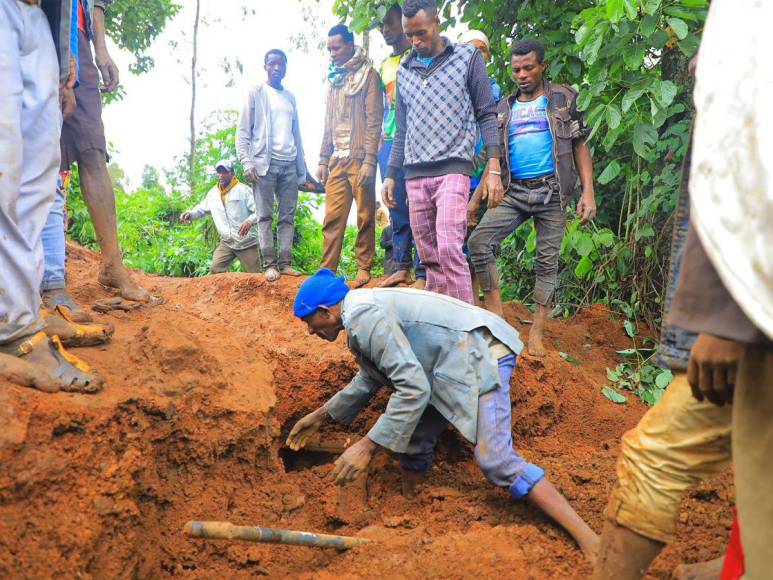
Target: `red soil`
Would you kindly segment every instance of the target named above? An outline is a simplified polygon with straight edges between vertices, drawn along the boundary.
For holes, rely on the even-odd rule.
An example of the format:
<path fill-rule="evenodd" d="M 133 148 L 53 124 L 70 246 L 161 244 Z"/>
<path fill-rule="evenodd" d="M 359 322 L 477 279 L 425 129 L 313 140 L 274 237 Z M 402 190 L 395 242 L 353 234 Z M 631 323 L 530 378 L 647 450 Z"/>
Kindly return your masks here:
<path fill-rule="evenodd" d="M 330 484 L 332 455 L 290 452 L 280 447 L 293 422 L 343 387 L 356 370 L 342 338 L 332 345 L 309 336 L 290 311 L 298 279 L 268 285 L 260 275 L 228 274 L 198 279 L 170 279 L 137 275 L 144 284 L 156 287 L 168 300 L 163 306 L 96 317 L 116 325 L 114 340 L 107 346 L 76 351 L 107 378 L 107 388 L 99 395 L 46 394 L 0 382 L 0 577 L 247 577 L 261 575 L 308 578 L 419 577 L 455 578 L 474 577 L 583 578 L 591 569 L 566 534 L 529 507 L 511 502 L 505 491 L 488 485 L 474 464 L 470 446 L 455 433 L 445 433 L 427 485 L 416 499 L 403 499 L 395 460 L 384 452 L 375 458 L 365 487 L 338 488 Z M 619 438 L 647 409 L 631 396 L 627 405 L 616 406 L 600 394 L 607 367 L 618 363 L 615 351 L 632 345 L 605 309 L 596 306 L 571 319 L 548 322 L 548 344 L 581 360 L 575 366 L 552 352 L 544 360 L 522 357 L 512 381 L 513 418 L 516 446 L 529 459 L 543 466 L 550 478 L 595 530 L 601 531 L 603 507 L 614 480 Z M 666 579 L 675 565 L 720 556 L 731 524 L 732 481 L 727 473 L 692 491 L 682 506 L 678 541 L 660 556 L 649 577 Z M 360 535 L 379 541 L 346 553 L 284 546 L 190 540 L 181 535 L 182 524 L 191 519 L 227 520 L 234 523 Z M 107 295 L 96 283 L 96 256 L 70 244 L 69 280 L 72 292 L 85 304 Z M 385 404 L 385 391 L 349 429 L 329 424 L 326 434 L 364 433 Z M 519 306 L 508 306 L 507 319 L 526 335 L 528 311 Z"/>

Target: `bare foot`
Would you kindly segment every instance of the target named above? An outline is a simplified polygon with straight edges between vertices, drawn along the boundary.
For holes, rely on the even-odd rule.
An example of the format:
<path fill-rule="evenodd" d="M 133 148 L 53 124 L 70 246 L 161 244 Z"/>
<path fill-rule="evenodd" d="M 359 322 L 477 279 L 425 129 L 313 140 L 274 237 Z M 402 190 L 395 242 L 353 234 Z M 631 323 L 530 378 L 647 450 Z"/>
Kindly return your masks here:
<path fill-rule="evenodd" d="M 53 312 L 43 310 L 42 315 L 47 325 L 44 331 L 49 337 L 58 336 L 64 346 L 71 347 L 79 347 L 103 344 L 109 341 L 114 331 L 113 326 L 109 324 L 105 325 L 99 324 L 78 324 L 69 317 L 67 309 L 60 306 Z"/>
<path fill-rule="evenodd" d="M 0 378 L 5 379 L 14 384 L 22 386 L 35 388 L 44 392 L 56 392 L 60 390 L 60 383 L 48 373 L 24 360 L 18 357 L 0 353 Z"/>
<path fill-rule="evenodd" d="M 544 357 L 547 353 L 543 343 L 543 339 L 540 333 L 536 333 L 533 328 L 529 334 L 528 343 L 528 352 L 531 356 L 540 357 Z"/>
<path fill-rule="evenodd" d="M 693 564 L 681 564 L 674 569 L 671 577 L 675 580 L 716 580 L 720 577 L 725 558 L 721 557 L 710 561 Z"/>
<path fill-rule="evenodd" d="M 408 271 L 402 270 L 394 273 L 381 282 L 378 286 L 380 288 L 386 288 L 393 287 L 397 286 L 401 284 L 411 285 L 413 281 Z"/>
<path fill-rule="evenodd" d="M 424 290 L 426 285 L 426 279 L 421 278 L 417 278 L 415 282 L 412 284 L 411 288 L 420 290 Z"/>
<path fill-rule="evenodd" d="M 104 286 L 111 288 L 117 289 L 120 296 L 127 300 L 146 303 L 152 305 L 164 304 L 164 298 L 152 295 L 134 281 L 125 267 L 122 264 L 118 266 L 103 265 L 98 277 L 98 282 Z"/>
<path fill-rule="evenodd" d="M 34 386 L 46 392 L 55 392 L 59 390 L 69 392 L 96 393 L 102 389 L 104 382 L 103 378 L 91 370 L 88 364 L 66 351 L 57 337 L 50 338 L 42 331 L 33 336 L 23 339 L 8 347 L 4 347 L 5 352 L 19 357 L 22 364 L 11 365 L 4 357 L 3 364 L 8 370 L 11 377 L 24 379 L 19 383 L 29 386 Z"/>
<path fill-rule="evenodd" d="M 359 288 L 366 285 L 371 279 L 370 272 L 363 270 L 359 270 L 353 284 L 354 288 Z"/>
<path fill-rule="evenodd" d="M 87 310 L 76 303 L 76 301 L 63 289 L 56 289 L 42 292 L 41 296 L 45 308 L 49 310 L 54 311 L 57 307 L 61 307 L 67 309 L 68 315 L 72 321 L 79 323 L 86 323 L 93 322 L 93 318 Z"/>
<path fill-rule="evenodd" d="M 418 486 L 425 481 L 427 475 L 423 472 L 417 472 L 401 468 L 401 473 L 402 495 L 407 498 L 416 497 Z"/>
<path fill-rule="evenodd" d="M 287 267 L 280 268 L 280 274 L 286 276 L 297 277 L 302 276 L 302 273 L 289 266 L 285 266 Z"/>
<path fill-rule="evenodd" d="M 274 267 L 268 267 L 265 272 L 265 277 L 267 281 L 272 282 L 277 281 L 280 277 L 280 272 Z"/>

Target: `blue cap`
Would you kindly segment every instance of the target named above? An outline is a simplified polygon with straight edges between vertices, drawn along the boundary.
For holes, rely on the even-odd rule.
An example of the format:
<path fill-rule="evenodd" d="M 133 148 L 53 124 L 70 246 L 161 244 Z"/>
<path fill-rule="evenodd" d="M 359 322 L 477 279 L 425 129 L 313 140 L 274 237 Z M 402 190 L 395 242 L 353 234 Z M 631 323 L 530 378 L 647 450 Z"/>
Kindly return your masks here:
<path fill-rule="evenodd" d="M 296 317 L 303 318 L 313 314 L 321 306 L 331 306 L 341 302 L 350 290 L 345 281 L 345 277 L 336 277 L 334 273 L 328 269 L 322 269 L 302 283 L 299 289 L 294 302 L 293 310 Z"/>

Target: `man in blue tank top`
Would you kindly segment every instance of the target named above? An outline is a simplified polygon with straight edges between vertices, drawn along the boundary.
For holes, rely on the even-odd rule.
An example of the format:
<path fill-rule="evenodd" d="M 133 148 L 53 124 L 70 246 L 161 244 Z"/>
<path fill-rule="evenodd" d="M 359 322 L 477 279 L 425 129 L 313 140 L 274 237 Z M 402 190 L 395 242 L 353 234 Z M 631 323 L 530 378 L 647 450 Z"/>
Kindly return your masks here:
<path fill-rule="evenodd" d="M 576 104 L 577 91 L 570 87 L 552 83 L 542 78 L 546 68 L 544 46 L 536 40 L 527 40 L 515 44 L 511 52 L 512 75 L 518 86 L 517 92 L 499 101 L 498 110 L 502 182 L 506 193 L 501 203 L 488 202 L 488 209 L 468 241 L 471 260 L 482 290 L 486 308 L 501 315 L 502 311 L 495 251 L 501 242 L 526 220 L 532 217 L 537 231 L 537 245 L 535 265 L 536 280 L 534 298 L 537 308 L 533 325 L 529 335 L 528 350 L 532 356 L 544 356 L 546 351 L 543 341 L 544 326 L 554 298 L 559 262 L 559 252 L 567 220 L 566 207 L 580 181 L 583 193 L 577 205 L 577 213 L 584 223 L 594 218 L 596 211 L 590 152 L 585 142 L 588 131 Z M 483 196 L 476 192 L 468 208 L 468 223 L 475 223 Z"/>

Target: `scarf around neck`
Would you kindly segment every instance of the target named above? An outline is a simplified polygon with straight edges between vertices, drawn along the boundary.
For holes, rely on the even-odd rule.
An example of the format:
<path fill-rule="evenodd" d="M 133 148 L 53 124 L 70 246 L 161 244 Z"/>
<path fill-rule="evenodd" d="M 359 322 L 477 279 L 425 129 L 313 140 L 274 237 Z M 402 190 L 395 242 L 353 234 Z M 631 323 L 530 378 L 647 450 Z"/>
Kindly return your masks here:
<path fill-rule="evenodd" d="M 369 62 L 364 51 L 361 47 L 356 46 L 352 57 L 341 66 L 337 66 L 331 61 L 329 65 L 328 73 L 327 77 L 331 88 L 338 88 L 345 87 L 345 92 L 350 96 L 357 93 L 363 87 L 369 68 Z"/>

